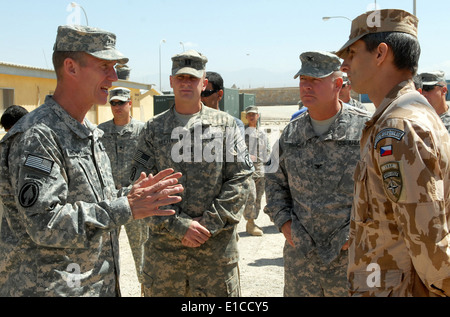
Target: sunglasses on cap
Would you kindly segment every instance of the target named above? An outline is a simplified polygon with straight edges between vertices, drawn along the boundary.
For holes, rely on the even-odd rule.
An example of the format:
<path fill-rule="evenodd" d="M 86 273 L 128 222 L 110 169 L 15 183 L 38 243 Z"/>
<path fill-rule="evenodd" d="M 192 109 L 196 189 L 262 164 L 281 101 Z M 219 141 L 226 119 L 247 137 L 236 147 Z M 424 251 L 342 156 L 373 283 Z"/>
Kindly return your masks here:
<path fill-rule="evenodd" d="M 202 92 L 201 95 L 203 97 L 208 97 L 215 93 L 219 91 L 220 90 L 206 90 Z"/>
<path fill-rule="evenodd" d="M 440 87 L 444 87 L 444 85 L 436 84 L 434 85 L 423 85 L 422 90 L 428 92 L 433 90 L 436 86 Z"/>
<path fill-rule="evenodd" d="M 128 102 L 129 101 L 110 101 L 110 105 L 113 106 L 121 106 Z"/>

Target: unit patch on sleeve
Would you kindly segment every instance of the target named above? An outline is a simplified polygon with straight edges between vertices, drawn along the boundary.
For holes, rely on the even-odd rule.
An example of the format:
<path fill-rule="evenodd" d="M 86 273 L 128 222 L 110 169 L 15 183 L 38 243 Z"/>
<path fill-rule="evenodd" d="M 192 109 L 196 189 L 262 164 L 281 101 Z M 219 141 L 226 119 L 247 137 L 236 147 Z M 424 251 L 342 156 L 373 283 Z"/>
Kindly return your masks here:
<path fill-rule="evenodd" d="M 398 202 L 402 191 L 402 177 L 399 162 L 390 162 L 385 164 L 380 167 L 383 181 L 384 190 L 389 199 L 394 202 Z"/>
<path fill-rule="evenodd" d="M 377 134 L 374 141 L 374 148 L 377 148 L 377 144 L 383 139 L 387 138 L 391 138 L 395 139 L 399 141 L 402 139 L 405 134 L 405 132 L 401 130 L 394 128 L 386 128 L 388 129 L 384 129 Z"/>
<path fill-rule="evenodd" d="M 39 186 L 34 182 L 28 182 L 24 184 L 20 190 L 18 198 L 19 202 L 22 207 L 27 208 L 33 206 L 34 204 L 37 200 L 39 196 Z"/>

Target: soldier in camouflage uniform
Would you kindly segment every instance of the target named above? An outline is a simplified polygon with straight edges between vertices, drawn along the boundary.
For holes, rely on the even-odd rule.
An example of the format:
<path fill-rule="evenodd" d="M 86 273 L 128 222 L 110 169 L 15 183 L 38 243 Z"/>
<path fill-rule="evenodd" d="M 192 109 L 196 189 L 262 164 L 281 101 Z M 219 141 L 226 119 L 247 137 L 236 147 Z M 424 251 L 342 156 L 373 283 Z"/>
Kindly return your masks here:
<path fill-rule="evenodd" d="M 448 131 L 450 132 L 450 114 L 449 107 L 446 101 L 446 97 L 448 93 L 447 84 L 445 78 L 445 73 L 442 71 L 434 71 L 436 72 L 422 73 L 420 75 L 422 82 L 422 94 L 434 108 L 440 117 Z"/>
<path fill-rule="evenodd" d="M 117 228 L 133 220 L 153 215 L 172 215 L 175 210 L 158 210 L 160 206 L 174 204 L 182 198 L 169 196 L 182 191 L 182 186 L 176 184 L 180 173 L 169 176 L 174 170 L 168 170 L 161 174 L 147 177 L 143 173 L 134 186 L 127 189 L 128 195 L 123 197 L 115 188 L 109 160 L 100 141 L 102 132 L 84 117 L 93 104 L 105 104 L 108 96 L 108 90 L 117 78 L 114 67 L 117 61 L 125 63 L 129 60 L 115 49 L 115 35 L 97 28 L 76 26 L 59 26 L 53 56 L 58 85 L 53 96 L 47 96 L 45 103 L 16 123 L 0 142 L 0 196 L 4 210 L 0 240 L 0 296 L 120 296 L 119 279 L 119 253 Z"/>
<path fill-rule="evenodd" d="M 122 87 L 118 87 L 109 91 L 111 109 L 114 118 L 97 126 L 104 132 L 101 141 L 105 147 L 106 152 L 111 162 L 112 172 L 116 189 L 119 190 L 130 185 L 129 173 L 133 155 L 136 149 L 139 135 L 143 128 L 144 123 L 133 118 L 130 114 L 132 103 L 129 89 Z M 143 220 L 136 220 L 125 225 L 125 228 L 134 260 L 137 274 L 139 282 L 142 283 L 143 245 L 148 237 L 148 229 Z"/>
<path fill-rule="evenodd" d="M 360 160 L 355 171 L 355 192 L 351 220 L 348 275 L 351 296 L 450 296 L 450 249 L 449 245 L 450 169 L 450 137 L 439 117 L 423 96 L 416 91 L 412 78 L 417 71 L 420 49 L 417 34 L 418 18 L 402 10 L 387 9 L 364 13 L 352 21 L 350 40 L 336 53 L 344 60 L 341 70 L 348 74 L 355 91 L 367 94 L 377 108 L 372 118 L 367 122 L 361 138 Z"/>
<path fill-rule="evenodd" d="M 285 283 L 284 296 L 344 296 L 348 294 L 346 273 L 347 263 L 347 244 L 353 192 L 352 176 L 358 159 L 359 141 L 364 124 L 371 117 L 367 111 L 347 105 L 337 98 L 343 82 L 339 59 L 336 55 L 325 52 L 306 52 L 300 55 L 302 66 L 295 78 L 300 77 L 300 96 L 308 111 L 301 114 L 287 125 L 279 139 L 279 169 L 274 173 L 266 173 L 266 185 L 265 189 L 267 204 L 264 210 L 286 238 L 284 250 Z M 271 160 L 277 159 L 272 153 Z"/>
<path fill-rule="evenodd" d="M 365 106 L 359 101 L 353 98 L 352 99 L 351 93 L 352 89 L 351 84 L 347 76 L 343 75 L 343 84 L 341 90 L 339 94 L 339 99 L 343 101 L 343 102 L 355 107 L 365 110 L 367 110 Z"/>
<path fill-rule="evenodd" d="M 259 114 L 257 106 L 250 106 L 245 109 L 247 122 L 249 123 L 245 126 L 245 140 L 248 151 L 255 168 L 252 179 L 250 182 L 249 198 L 246 204 L 243 215 L 245 220 L 247 220 L 246 228 L 246 232 L 255 236 L 262 236 L 263 232 L 261 228 L 255 224 L 255 221 L 258 217 L 260 212 L 262 195 L 264 194 L 265 185 L 264 164 L 268 161 L 270 154 L 270 147 L 267 135 L 258 125 Z"/>
<path fill-rule="evenodd" d="M 144 296 L 240 296 L 237 237 L 236 227 L 240 220 L 248 194 L 248 180 L 254 171 L 243 140 L 233 117 L 224 112 L 204 106 L 201 102 L 201 93 L 206 87 L 205 71 L 206 57 L 195 51 L 191 50 L 172 57 L 173 65 L 170 80 L 175 96 L 175 105 L 165 112 L 153 118 L 147 122 L 140 138 L 132 169 L 132 180 L 141 172 L 155 173 L 169 167 L 173 167 L 183 173 L 180 182 L 185 188 L 182 203 L 171 207 L 177 210 L 174 216 L 155 218 L 146 222 L 149 226 L 149 238 L 145 246 L 144 277 Z"/>

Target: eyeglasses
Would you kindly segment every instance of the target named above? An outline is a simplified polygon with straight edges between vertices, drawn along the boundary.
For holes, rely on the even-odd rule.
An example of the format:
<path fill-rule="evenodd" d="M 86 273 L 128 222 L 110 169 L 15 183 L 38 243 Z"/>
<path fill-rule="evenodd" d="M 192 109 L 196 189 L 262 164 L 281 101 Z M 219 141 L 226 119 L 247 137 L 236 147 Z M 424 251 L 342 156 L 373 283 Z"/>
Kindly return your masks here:
<path fill-rule="evenodd" d="M 110 101 L 110 105 L 113 106 L 117 106 L 115 105 L 121 106 L 128 102 L 129 101 Z"/>
<path fill-rule="evenodd" d="M 434 88 L 438 86 L 439 87 L 445 87 L 442 85 L 437 84 L 435 85 L 423 85 L 422 90 L 426 92 L 432 91 Z"/>
<path fill-rule="evenodd" d="M 202 92 L 201 95 L 203 97 L 208 97 L 217 92 L 219 91 L 217 90 L 206 90 Z"/>

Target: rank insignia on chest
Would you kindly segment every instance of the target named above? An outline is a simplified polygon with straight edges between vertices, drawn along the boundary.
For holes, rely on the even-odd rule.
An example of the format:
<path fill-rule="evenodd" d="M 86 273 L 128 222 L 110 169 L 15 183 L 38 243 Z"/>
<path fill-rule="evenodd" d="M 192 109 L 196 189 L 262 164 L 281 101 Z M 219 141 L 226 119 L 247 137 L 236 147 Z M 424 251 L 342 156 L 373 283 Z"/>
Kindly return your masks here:
<path fill-rule="evenodd" d="M 383 183 L 384 190 L 389 199 L 397 203 L 401 195 L 402 189 L 402 177 L 400 169 L 400 166 L 398 162 L 390 162 L 385 164 L 380 167 L 382 175 Z"/>

